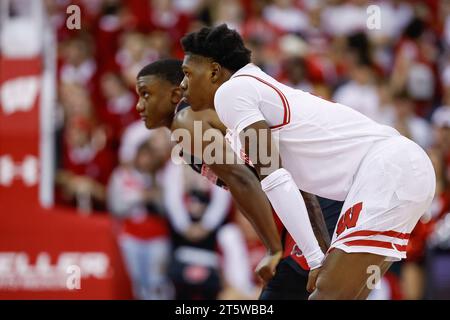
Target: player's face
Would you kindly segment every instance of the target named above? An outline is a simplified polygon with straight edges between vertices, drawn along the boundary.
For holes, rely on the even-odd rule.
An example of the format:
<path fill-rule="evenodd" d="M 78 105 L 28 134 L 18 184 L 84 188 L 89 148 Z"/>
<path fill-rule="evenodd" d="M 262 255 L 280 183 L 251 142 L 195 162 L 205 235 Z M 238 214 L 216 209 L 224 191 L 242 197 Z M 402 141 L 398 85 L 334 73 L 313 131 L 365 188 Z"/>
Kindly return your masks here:
<path fill-rule="evenodd" d="M 211 59 L 196 55 L 186 54 L 182 66 L 184 74 L 185 75 L 180 86 L 183 90 L 188 103 L 194 111 L 198 111 L 210 108 L 214 108 L 214 94 L 218 87 L 215 80 L 216 76 Z"/>
<path fill-rule="evenodd" d="M 144 122 L 147 128 L 151 129 L 164 126 L 170 126 L 173 116 L 174 108 L 179 101 L 181 95 L 175 95 L 174 91 L 177 87 L 165 80 L 153 75 L 150 75 L 141 77 L 137 78 L 136 91 L 139 97 L 136 109 Z"/>

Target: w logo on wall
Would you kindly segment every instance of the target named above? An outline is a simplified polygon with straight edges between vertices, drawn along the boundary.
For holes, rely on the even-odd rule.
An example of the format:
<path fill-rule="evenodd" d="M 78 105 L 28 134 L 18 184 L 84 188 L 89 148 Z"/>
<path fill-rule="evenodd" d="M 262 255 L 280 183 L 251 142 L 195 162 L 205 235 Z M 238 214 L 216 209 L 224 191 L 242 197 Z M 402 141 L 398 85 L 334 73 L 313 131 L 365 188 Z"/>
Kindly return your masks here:
<path fill-rule="evenodd" d="M 24 158 L 22 162 L 14 162 L 11 156 L 7 155 L 5 156 L 0 156 L 0 186 L 9 186 L 17 179 L 22 180 L 25 185 L 29 187 L 38 184 L 38 159 L 34 156 L 29 155 Z"/>
<path fill-rule="evenodd" d="M 1 86 L 0 93 L 0 104 L 3 112 L 7 115 L 20 111 L 26 112 L 31 110 L 35 103 L 39 90 L 40 78 L 37 76 L 29 76 L 25 77 L 21 77 L 17 78 L 7 81 Z"/>
<path fill-rule="evenodd" d="M 41 124 L 41 102 L 43 94 L 43 65 L 41 56 L 22 58 L 7 57 L 0 55 L 0 135 L 1 139 L 0 148 L 0 187 L 2 195 L 2 201 L 16 201 L 19 194 L 22 203 L 34 204 L 38 202 L 41 182 L 42 153 Z"/>

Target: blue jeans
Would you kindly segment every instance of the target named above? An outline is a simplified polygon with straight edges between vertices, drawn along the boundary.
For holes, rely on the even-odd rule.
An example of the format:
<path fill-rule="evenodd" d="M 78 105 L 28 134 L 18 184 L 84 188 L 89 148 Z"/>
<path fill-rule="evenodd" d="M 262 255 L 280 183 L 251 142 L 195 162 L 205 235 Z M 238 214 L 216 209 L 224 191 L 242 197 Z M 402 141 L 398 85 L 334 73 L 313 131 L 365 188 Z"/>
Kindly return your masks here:
<path fill-rule="evenodd" d="M 167 276 L 167 272 L 170 250 L 170 241 L 166 238 L 162 237 L 146 240 L 136 238 L 130 235 L 121 235 L 119 238 L 119 244 L 128 274 L 132 283 L 133 294 L 135 299 L 146 300 L 164 300 L 173 298 L 173 291 L 172 286 Z"/>

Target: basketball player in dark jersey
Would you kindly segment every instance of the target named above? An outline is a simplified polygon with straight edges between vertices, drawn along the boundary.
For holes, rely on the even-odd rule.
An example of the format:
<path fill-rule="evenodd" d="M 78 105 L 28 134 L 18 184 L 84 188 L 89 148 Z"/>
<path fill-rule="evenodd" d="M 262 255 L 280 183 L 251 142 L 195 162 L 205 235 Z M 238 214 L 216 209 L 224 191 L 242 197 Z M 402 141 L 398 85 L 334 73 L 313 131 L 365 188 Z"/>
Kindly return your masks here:
<path fill-rule="evenodd" d="M 203 133 L 207 130 L 217 130 L 220 134 L 215 136 L 214 143 L 224 146 L 224 159 L 228 156 L 232 158 L 237 156 L 225 141 L 226 128 L 219 120 L 216 113 L 211 109 L 199 112 L 192 111 L 190 107 L 183 99 L 183 91 L 179 86 L 184 76 L 181 68 L 182 60 L 167 59 L 154 62 L 143 68 L 137 76 L 136 90 L 139 96 L 139 100 L 136 108 L 148 128 L 166 127 L 173 131 L 179 129 L 189 130 L 193 142 L 195 138 L 201 140 L 201 147 L 199 151 L 194 148 L 195 143 L 191 143 L 191 147 L 186 147 L 179 153 L 194 170 L 205 176 L 217 185 L 229 190 L 243 213 L 253 226 L 267 249 L 267 254 L 261 262 L 256 271 L 265 283 L 265 287 L 261 295 L 260 299 L 307 299 L 309 294 L 307 288 L 311 289 L 313 284 L 308 284 L 308 273 L 309 267 L 294 241 L 273 212 L 269 202 L 261 188 L 260 183 L 252 166 L 248 163 L 236 161 L 231 164 L 223 162 L 205 165 L 197 159 L 202 159 L 202 151 L 212 142 L 203 140 Z M 320 198 L 302 191 L 308 211 L 313 229 L 321 247 L 322 251 L 326 252 L 343 203 Z M 194 124 L 201 123 L 202 132 L 196 132 Z M 224 141 L 217 141 L 218 137 Z"/>

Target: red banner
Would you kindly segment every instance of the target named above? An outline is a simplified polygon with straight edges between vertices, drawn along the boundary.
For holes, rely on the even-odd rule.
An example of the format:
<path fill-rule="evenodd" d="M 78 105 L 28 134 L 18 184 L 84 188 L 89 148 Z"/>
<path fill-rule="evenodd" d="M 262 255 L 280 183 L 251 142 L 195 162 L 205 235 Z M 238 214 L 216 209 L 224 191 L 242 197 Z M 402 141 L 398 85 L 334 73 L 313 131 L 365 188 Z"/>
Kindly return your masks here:
<path fill-rule="evenodd" d="M 1 203 L 15 197 L 20 193 L 20 200 L 32 203 L 37 203 L 39 179 L 39 140 L 40 136 L 39 123 L 39 109 L 40 87 L 42 83 L 42 70 L 40 57 L 26 60 L 16 60 L 1 57 L 0 62 L 0 141 L 0 199 Z"/>
<path fill-rule="evenodd" d="M 72 210 L 55 208 L 46 210 L 39 205 L 38 192 L 41 171 L 40 152 L 40 100 L 42 84 L 42 68 L 41 57 L 24 60 L 13 59 L 0 56 L 0 299 L 108 299 L 131 298 L 131 290 L 116 243 L 111 219 L 107 215 L 81 216 Z"/>

